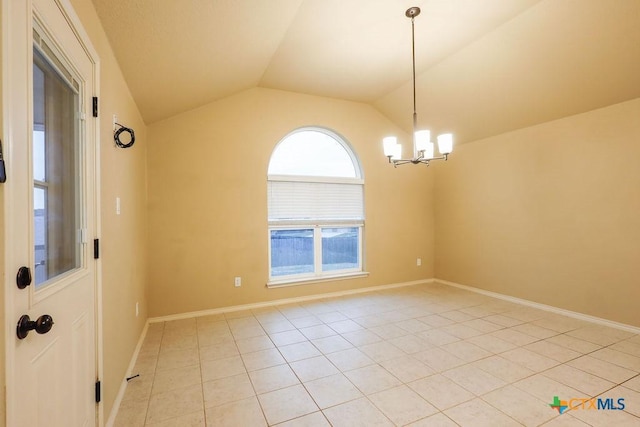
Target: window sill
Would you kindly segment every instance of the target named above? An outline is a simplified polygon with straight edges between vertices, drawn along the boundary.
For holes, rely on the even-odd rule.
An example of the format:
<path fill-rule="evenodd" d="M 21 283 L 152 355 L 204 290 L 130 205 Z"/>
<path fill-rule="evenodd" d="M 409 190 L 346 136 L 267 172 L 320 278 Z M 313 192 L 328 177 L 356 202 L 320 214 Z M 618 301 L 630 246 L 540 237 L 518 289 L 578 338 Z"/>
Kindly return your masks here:
<path fill-rule="evenodd" d="M 299 278 L 284 280 L 276 280 L 267 282 L 266 287 L 269 288 L 274 288 L 294 286 L 325 282 L 341 280 L 345 280 L 357 278 L 368 277 L 369 272 L 355 272 L 353 273 L 339 274 L 331 276 L 314 277 L 306 278 Z"/>

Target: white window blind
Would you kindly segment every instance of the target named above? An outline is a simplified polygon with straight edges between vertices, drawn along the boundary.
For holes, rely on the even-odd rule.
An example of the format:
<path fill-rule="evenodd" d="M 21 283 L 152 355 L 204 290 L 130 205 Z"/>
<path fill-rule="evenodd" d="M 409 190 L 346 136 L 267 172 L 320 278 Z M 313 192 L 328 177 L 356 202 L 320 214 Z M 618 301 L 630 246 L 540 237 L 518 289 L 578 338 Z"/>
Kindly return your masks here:
<path fill-rule="evenodd" d="M 363 187 L 362 183 L 338 183 L 299 181 L 268 181 L 268 218 L 270 223 L 280 223 L 288 221 L 293 222 L 319 220 L 327 221 L 354 220 L 359 221 L 364 220 Z"/>

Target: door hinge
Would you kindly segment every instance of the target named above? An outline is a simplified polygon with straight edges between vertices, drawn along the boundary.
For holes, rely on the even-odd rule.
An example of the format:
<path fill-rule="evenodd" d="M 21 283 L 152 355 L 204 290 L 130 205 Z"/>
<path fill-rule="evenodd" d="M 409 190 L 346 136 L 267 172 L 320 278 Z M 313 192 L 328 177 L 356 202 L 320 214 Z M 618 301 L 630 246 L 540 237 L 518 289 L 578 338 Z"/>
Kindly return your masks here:
<path fill-rule="evenodd" d="M 93 117 L 98 117 L 98 97 L 93 97 L 92 100 L 93 103 L 92 106 Z"/>
<path fill-rule="evenodd" d="M 99 239 L 94 239 L 94 259 L 99 259 L 100 252 L 99 249 Z"/>
<path fill-rule="evenodd" d="M 98 379 L 95 384 L 95 399 L 96 403 L 100 403 L 101 401 L 101 383 Z"/>

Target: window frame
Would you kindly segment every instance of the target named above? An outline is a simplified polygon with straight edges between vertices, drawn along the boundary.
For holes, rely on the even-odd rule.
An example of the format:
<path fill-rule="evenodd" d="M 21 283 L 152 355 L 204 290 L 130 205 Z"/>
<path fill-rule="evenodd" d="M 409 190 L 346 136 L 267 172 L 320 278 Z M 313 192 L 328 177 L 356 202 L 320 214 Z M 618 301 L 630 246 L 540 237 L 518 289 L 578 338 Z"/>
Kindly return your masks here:
<path fill-rule="evenodd" d="M 338 142 L 349 157 L 354 167 L 355 177 L 305 175 L 267 174 L 267 186 L 271 182 L 300 182 L 359 185 L 362 189 L 362 211 L 361 218 L 355 219 L 338 218 L 334 219 L 308 218 L 302 219 L 274 219 L 268 218 L 268 278 L 267 287 L 288 286 L 369 276 L 369 272 L 364 271 L 364 235 L 365 225 L 364 180 L 362 168 L 357 155 L 346 139 L 334 131 L 324 128 L 313 126 L 305 126 L 294 130 L 283 137 L 273 149 L 269 163 L 270 166 L 274 154 L 280 145 L 290 137 L 299 132 L 314 131 L 323 133 Z M 273 276 L 272 261 L 272 230 L 307 230 L 313 230 L 314 271 L 310 273 L 304 273 L 279 276 Z M 322 271 L 323 264 L 322 255 L 322 230 L 328 228 L 357 228 L 358 234 L 357 267 L 337 270 Z"/>

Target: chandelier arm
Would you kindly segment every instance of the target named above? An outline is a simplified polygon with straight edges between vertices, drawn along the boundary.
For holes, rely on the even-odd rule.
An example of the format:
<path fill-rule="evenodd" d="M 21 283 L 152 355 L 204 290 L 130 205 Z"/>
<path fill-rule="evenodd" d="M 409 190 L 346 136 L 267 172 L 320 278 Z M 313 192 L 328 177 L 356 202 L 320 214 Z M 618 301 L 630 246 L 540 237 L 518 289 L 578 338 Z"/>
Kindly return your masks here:
<path fill-rule="evenodd" d="M 395 167 L 410 163 L 414 163 L 412 159 L 398 159 L 396 160 L 391 160 L 391 164 L 392 162 L 394 166 Z"/>
<path fill-rule="evenodd" d="M 443 155 L 438 157 L 435 157 L 427 159 L 423 159 L 427 161 L 427 162 L 437 160 L 443 160 L 447 161 L 448 159 L 448 154 Z"/>
<path fill-rule="evenodd" d="M 448 161 L 448 153 L 438 157 L 429 158 L 425 158 L 421 156 L 414 159 L 392 159 L 389 155 L 388 157 L 389 163 L 393 163 L 394 167 L 401 166 L 405 164 L 426 164 L 428 167 L 431 161 L 439 160 L 443 160 Z"/>

